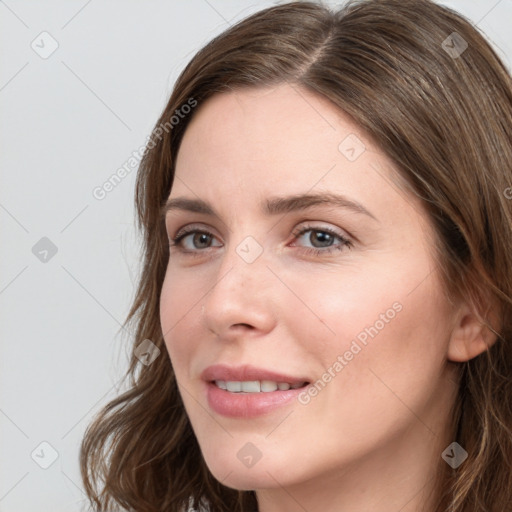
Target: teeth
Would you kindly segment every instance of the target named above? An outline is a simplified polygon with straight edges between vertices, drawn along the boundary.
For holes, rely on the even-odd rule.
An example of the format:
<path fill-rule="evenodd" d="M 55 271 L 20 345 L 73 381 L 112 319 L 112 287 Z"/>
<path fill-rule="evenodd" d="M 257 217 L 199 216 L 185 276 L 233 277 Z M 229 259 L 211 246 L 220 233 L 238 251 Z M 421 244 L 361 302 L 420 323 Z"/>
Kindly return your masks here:
<path fill-rule="evenodd" d="M 260 392 L 261 388 L 260 387 L 260 382 L 258 381 L 243 381 L 245 382 L 241 382 L 241 391 L 244 392 Z M 230 382 L 228 382 L 228 390 L 230 390 L 229 387 Z"/>
<path fill-rule="evenodd" d="M 283 390 L 296 389 L 302 387 L 306 384 L 305 382 L 292 384 L 281 382 L 277 382 L 265 380 L 261 381 L 230 381 L 216 380 L 215 384 L 221 389 L 237 393 L 242 392 L 247 393 L 270 392 L 278 390 Z"/>
<path fill-rule="evenodd" d="M 261 381 L 261 391 L 266 392 L 270 392 L 275 391 L 279 388 L 279 384 L 275 382 L 271 381 L 263 380 L 265 381 Z"/>

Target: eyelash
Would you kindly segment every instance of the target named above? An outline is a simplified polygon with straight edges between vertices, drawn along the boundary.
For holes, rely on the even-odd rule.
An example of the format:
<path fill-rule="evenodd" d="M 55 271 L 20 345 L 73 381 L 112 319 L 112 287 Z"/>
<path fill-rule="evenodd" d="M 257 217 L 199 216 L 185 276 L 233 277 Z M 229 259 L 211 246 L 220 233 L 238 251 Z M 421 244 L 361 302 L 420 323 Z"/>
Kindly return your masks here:
<path fill-rule="evenodd" d="M 292 235 L 297 238 L 310 231 L 317 232 L 326 233 L 339 240 L 340 244 L 336 246 L 329 246 L 325 248 L 302 248 L 301 251 L 307 254 L 320 255 L 330 254 L 335 251 L 341 251 L 345 248 L 349 249 L 353 246 L 352 242 L 340 234 L 329 228 L 323 228 L 306 225 L 292 232 Z M 202 256 L 200 255 L 206 251 L 201 249 L 192 251 L 182 249 L 181 244 L 182 240 L 187 236 L 191 234 L 205 234 L 213 237 L 214 235 L 208 231 L 191 227 L 189 228 L 184 228 L 178 232 L 169 244 L 170 247 L 176 247 L 183 253 L 195 256 Z"/>

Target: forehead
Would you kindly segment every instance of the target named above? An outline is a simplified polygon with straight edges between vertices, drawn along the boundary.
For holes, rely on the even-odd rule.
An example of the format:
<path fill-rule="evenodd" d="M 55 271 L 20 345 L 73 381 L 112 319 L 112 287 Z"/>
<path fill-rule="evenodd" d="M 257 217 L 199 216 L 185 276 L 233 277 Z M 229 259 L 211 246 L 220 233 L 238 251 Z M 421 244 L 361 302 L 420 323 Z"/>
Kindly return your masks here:
<path fill-rule="evenodd" d="M 234 155 L 249 160 L 269 160 L 278 158 L 287 160 L 318 159 L 317 148 L 328 155 L 337 156 L 339 152 L 338 145 L 345 136 L 353 134 L 363 138 L 361 131 L 328 100 L 298 87 L 285 84 L 270 88 L 248 88 L 215 95 L 200 106 L 186 130 L 182 145 L 186 147 L 191 138 L 195 147 L 199 144 L 203 152 L 208 151 L 209 157 Z"/>
<path fill-rule="evenodd" d="M 368 153 L 376 150 L 368 139 L 354 123 L 328 100 L 303 89 L 285 84 L 270 88 L 248 88 L 214 95 L 198 108 L 185 132 L 177 158 L 176 169 L 178 175 L 186 172 L 189 178 L 196 178 L 199 173 L 203 182 L 221 182 L 225 185 L 236 182 L 241 186 L 249 180 L 253 182 L 258 178 L 270 186 L 312 188 L 321 178 L 328 187 L 330 181 L 339 179 L 343 172 L 357 172 L 360 177 L 370 171 L 360 158 L 349 161 L 343 153 L 351 144 L 359 156 L 360 152 Z M 336 173 L 328 172 L 336 165 Z"/>
<path fill-rule="evenodd" d="M 198 107 L 184 135 L 176 163 L 176 179 L 171 196 L 192 195 L 206 200 L 211 204 L 229 199 L 232 205 L 245 207 L 268 196 L 288 194 L 303 194 L 310 191 L 329 191 L 346 195 L 367 206 L 371 210 L 391 210 L 398 215 L 409 215 L 411 208 L 421 215 L 426 213 L 419 201 L 404 188 L 394 165 L 355 122 L 327 99 L 301 88 L 286 84 L 268 88 L 247 88 L 214 95 Z"/>

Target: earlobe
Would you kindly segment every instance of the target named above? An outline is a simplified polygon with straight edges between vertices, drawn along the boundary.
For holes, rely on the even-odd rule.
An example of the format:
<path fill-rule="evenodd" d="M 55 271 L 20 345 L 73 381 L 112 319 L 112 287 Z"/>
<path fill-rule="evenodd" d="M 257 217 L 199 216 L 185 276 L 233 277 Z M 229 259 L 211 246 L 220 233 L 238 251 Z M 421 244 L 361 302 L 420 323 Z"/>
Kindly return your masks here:
<path fill-rule="evenodd" d="M 457 322 L 452 332 L 449 343 L 447 356 L 450 361 L 457 362 L 465 362 L 470 360 L 486 351 L 496 342 L 497 336 L 490 328 L 485 325 L 480 317 L 466 306 L 462 312 L 458 315 Z"/>

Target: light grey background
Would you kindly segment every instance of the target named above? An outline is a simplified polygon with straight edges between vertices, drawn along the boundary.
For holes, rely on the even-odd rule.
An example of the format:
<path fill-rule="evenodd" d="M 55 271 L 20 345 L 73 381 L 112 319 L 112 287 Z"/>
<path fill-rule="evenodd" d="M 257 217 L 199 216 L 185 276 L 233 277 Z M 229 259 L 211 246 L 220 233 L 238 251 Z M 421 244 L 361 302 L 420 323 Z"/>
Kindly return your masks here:
<path fill-rule="evenodd" d="M 21 1 L 0 1 L 0 160 L 1 164 L 0 221 L 2 234 L 0 276 L 0 512 L 73 512 L 87 509 L 78 468 L 78 448 L 86 426 L 97 411 L 124 388 L 119 387 L 131 341 L 129 334 L 122 335 L 121 326 L 133 298 L 139 267 L 139 247 L 134 225 L 133 195 L 136 169 L 100 201 L 92 194 L 145 143 L 182 68 L 203 44 L 238 20 L 262 8 L 283 2 L 240 0 L 193 0 L 185 1 L 83 0 Z M 510 69 L 512 58 L 512 0 L 453 0 L 445 3 L 471 18 L 487 36 Z M 48 252 L 42 237 L 48 238 L 58 251 Z M 59 47 L 47 57 L 54 44 Z"/>

